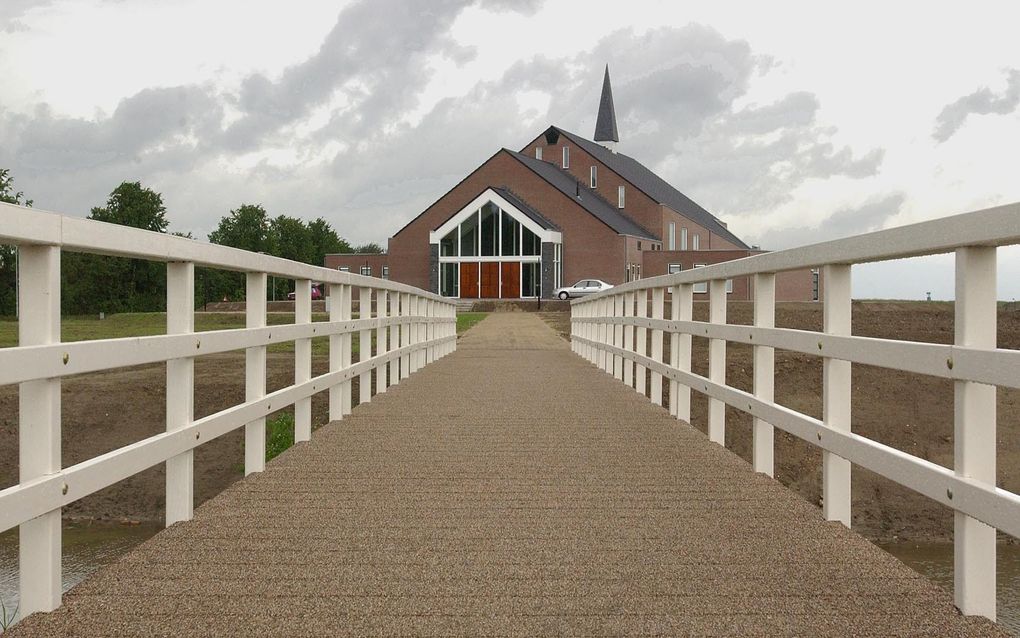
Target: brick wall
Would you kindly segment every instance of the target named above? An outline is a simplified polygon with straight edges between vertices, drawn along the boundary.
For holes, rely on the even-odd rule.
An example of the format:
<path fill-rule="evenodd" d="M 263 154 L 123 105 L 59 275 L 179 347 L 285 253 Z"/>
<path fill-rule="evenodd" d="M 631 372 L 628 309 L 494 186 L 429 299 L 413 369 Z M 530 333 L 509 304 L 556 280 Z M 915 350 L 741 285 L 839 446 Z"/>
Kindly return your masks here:
<path fill-rule="evenodd" d="M 499 151 L 389 240 L 391 279 L 424 288 L 429 287 L 429 233 L 463 208 L 488 187 L 506 187 L 553 222 L 563 230 L 564 281 L 570 282 L 583 277 L 599 278 L 614 283 L 622 283 L 625 246 L 625 239 L 585 210 L 571 198 L 550 185 L 506 151 Z"/>

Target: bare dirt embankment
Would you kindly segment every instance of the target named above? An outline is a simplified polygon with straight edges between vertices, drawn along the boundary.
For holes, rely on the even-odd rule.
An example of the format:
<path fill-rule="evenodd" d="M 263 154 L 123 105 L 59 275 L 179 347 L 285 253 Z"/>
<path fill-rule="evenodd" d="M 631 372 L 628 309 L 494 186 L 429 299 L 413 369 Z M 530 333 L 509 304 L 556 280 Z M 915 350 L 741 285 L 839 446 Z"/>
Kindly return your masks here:
<path fill-rule="evenodd" d="M 165 431 L 165 364 L 140 366 L 67 378 L 62 383 L 62 466 L 66 467 Z M 161 464 L 71 504 L 64 509 L 64 518 L 106 521 L 163 521 L 165 470 Z M 195 369 L 195 417 L 199 418 L 244 402 L 244 353 L 236 352 L 197 358 Z M 243 475 L 243 429 L 225 435 L 196 448 L 194 461 L 196 505 L 210 499 Z M 0 387 L 0 489 L 17 483 L 18 451 L 18 398 L 16 386 Z M 272 391 L 294 383 L 294 353 L 268 353 L 268 389 Z M 321 425 L 327 421 L 327 398 L 321 393 L 313 398 L 313 424 Z M 316 356 L 313 360 L 313 375 L 328 371 L 328 359 Z"/>
<path fill-rule="evenodd" d="M 953 381 L 857 364 L 853 365 L 852 428 L 856 432 L 890 446 L 950 468 L 953 464 Z M 952 537 L 953 511 L 868 471 L 855 467 L 853 478 L 853 528 L 874 540 L 944 541 Z M 953 304 L 937 302 L 853 302 L 853 335 L 951 344 L 954 336 Z M 786 351 L 775 351 L 775 396 L 778 403 L 821 419 L 822 358 Z M 775 453 L 777 478 L 811 502 L 820 504 L 821 456 L 819 449 L 777 430 Z M 998 389 L 998 486 L 1020 493 L 1020 390 Z M 776 326 L 819 331 L 823 325 L 821 304 L 778 304 Z M 731 343 L 727 345 L 727 381 L 737 388 L 752 391 L 752 346 Z M 737 409 L 727 408 L 727 447 L 749 461 L 751 453 L 751 417 Z M 1002 310 L 998 319 L 998 347 L 1020 350 L 1020 312 Z M 707 375 L 707 339 L 694 338 L 691 366 L 697 374 Z M 753 305 L 734 301 L 728 305 L 728 323 L 751 325 Z M 707 400 L 695 391 L 692 398 L 692 425 L 705 432 L 707 421 Z M 543 313 L 543 317 L 566 337 L 570 330 L 568 313 Z M 707 320 L 707 303 L 695 304 L 695 320 Z"/>

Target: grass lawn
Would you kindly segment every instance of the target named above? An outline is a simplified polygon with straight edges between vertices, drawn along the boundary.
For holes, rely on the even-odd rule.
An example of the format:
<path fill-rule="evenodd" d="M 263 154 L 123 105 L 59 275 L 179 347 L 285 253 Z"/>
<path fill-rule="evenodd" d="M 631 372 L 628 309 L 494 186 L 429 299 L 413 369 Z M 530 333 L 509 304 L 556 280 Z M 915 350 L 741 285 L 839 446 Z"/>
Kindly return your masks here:
<path fill-rule="evenodd" d="M 469 312 L 465 313 L 460 313 L 456 315 L 457 323 L 457 334 L 461 333 L 467 330 L 485 318 L 489 314 L 482 312 Z"/>

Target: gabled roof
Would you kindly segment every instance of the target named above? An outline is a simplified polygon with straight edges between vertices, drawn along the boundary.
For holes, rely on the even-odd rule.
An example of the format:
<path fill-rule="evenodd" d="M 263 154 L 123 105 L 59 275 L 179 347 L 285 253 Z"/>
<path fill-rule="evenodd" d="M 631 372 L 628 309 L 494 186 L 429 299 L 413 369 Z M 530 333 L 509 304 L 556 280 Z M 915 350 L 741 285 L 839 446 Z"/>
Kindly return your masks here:
<path fill-rule="evenodd" d="M 624 154 L 613 152 L 601 145 L 553 125 L 551 128 L 559 132 L 585 151 L 600 161 L 635 187 L 660 204 L 664 204 L 714 233 L 724 238 L 739 247 L 747 249 L 748 245 L 733 234 L 713 215 L 636 160 Z"/>
<path fill-rule="evenodd" d="M 619 137 L 616 118 L 609 73 L 609 68 L 607 63 L 606 67 L 595 131 L 593 139 L 599 142 L 619 142 Z"/>
<path fill-rule="evenodd" d="M 496 187 L 492 189 L 497 192 L 524 214 L 544 229 L 561 231 L 562 229 L 553 222 L 542 215 L 530 205 L 504 186 L 505 187 Z"/>
<path fill-rule="evenodd" d="M 660 241 L 658 238 L 586 186 L 581 184 L 574 176 L 551 163 L 528 156 L 508 149 L 503 149 L 547 182 L 618 233 L 656 241 Z"/>

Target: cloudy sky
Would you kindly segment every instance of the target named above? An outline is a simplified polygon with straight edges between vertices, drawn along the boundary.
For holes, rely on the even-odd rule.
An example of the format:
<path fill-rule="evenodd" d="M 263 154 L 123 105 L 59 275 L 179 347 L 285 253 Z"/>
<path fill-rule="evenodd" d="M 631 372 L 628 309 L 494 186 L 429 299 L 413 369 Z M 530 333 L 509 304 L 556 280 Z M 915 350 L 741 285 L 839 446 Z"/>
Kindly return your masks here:
<path fill-rule="evenodd" d="M 353 242 L 382 242 L 500 147 L 518 149 L 551 123 L 589 137 L 593 131 L 603 66 L 610 64 L 621 136 L 619 150 L 638 158 L 726 222 L 747 242 L 778 249 L 1020 200 L 1016 155 L 1020 139 L 1020 50 L 1014 35 L 1020 12 L 1014 2 L 969 2 L 964 13 L 954 3 L 670 2 L 464 0 L 253 3 L 245 0 L 1 0 L 0 5 L 0 163 L 40 208 L 83 216 L 123 180 L 136 180 L 163 193 L 173 228 L 205 236 L 232 207 L 257 201 L 272 213 L 325 218 Z M 908 264 L 855 267 L 855 296 L 917 298 L 932 289 L 936 298 L 952 297 L 952 259 L 936 258 Z M 1000 298 L 1020 298 L 1020 257 L 1010 249 L 1000 258 Z"/>

